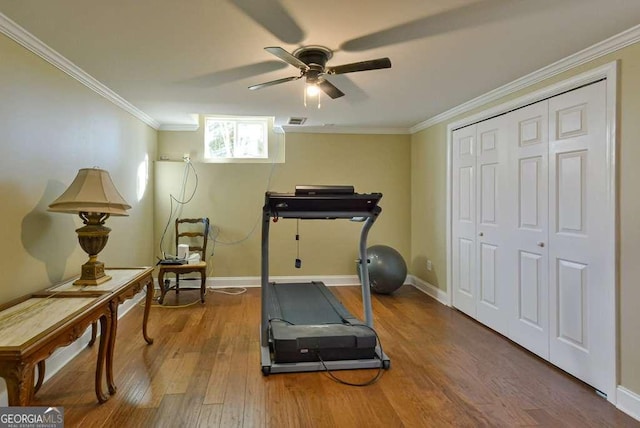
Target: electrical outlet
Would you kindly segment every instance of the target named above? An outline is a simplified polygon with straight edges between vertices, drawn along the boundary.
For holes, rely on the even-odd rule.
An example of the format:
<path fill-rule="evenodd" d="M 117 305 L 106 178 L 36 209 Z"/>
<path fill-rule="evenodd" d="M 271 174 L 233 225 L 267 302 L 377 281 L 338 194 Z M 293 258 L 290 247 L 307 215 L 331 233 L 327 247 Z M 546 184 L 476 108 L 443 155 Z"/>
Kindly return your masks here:
<path fill-rule="evenodd" d="M 427 263 L 426 266 L 428 271 L 431 271 L 432 269 L 432 261 L 429 259 L 427 259 Z"/>

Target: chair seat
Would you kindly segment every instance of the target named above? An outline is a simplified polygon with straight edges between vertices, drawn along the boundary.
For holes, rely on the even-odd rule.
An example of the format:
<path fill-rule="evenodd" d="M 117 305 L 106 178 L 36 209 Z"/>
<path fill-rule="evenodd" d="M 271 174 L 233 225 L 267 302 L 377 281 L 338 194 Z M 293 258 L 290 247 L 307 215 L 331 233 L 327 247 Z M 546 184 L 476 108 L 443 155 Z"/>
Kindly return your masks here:
<path fill-rule="evenodd" d="M 206 267 L 207 265 L 205 261 L 201 261 L 194 264 L 187 264 L 165 265 L 160 265 L 160 269 L 171 272 L 176 272 L 183 273 L 194 272 Z"/>
<path fill-rule="evenodd" d="M 161 292 L 159 303 L 162 304 L 166 294 L 171 288 L 165 287 L 164 280 L 164 275 L 167 273 L 171 273 L 181 275 L 194 272 L 200 273 L 201 281 L 200 293 L 201 295 L 201 302 L 204 303 L 204 298 L 206 290 L 206 282 L 207 262 L 202 261 L 194 264 L 172 265 L 160 265 L 158 276 L 158 281 Z"/>

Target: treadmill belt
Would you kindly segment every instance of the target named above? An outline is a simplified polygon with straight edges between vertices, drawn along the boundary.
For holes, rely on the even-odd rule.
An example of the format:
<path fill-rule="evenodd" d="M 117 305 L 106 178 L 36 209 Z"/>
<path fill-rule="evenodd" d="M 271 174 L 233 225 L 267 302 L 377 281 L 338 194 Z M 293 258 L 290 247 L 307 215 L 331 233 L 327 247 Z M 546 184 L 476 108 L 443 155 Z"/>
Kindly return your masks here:
<path fill-rule="evenodd" d="M 274 363 L 290 363 L 318 361 L 320 357 L 325 361 L 340 360 L 370 359 L 375 357 L 376 336 L 374 332 L 349 313 L 322 282 L 269 284 L 271 301 L 269 306 L 270 334 Z"/>
<path fill-rule="evenodd" d="M 273 291 L 279 305 L 281 313 L 279 317 L 293 324 L 300 325 L 335 324 L 342 324 L 344 320 L 340 313 L 336 312 L 336 307 L 328 300 L 324 289 L 324 285 L 320 283 L 294 283 L 290 284 L 273 284 Z"/>

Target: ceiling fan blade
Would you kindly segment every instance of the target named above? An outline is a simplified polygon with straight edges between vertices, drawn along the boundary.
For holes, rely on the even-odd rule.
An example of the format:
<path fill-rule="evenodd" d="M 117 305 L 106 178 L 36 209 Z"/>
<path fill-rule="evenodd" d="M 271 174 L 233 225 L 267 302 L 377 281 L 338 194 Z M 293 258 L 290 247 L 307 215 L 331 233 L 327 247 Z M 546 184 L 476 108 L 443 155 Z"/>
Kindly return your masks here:
<path fill-rule="evenodd" d="M 278 0 L 264 0 L 260 1 L 250 0 L 232 0 L 230 1 L 256 22 L 284 43 L 293 44 L 299 44 L 305 37 L 304 32 Z"/>
<path fill-rule="evenodd" d="M 281 61 L 275 59 L 266 61 L 258 63 L 240 66 L 217 71 L 198 76 L 178 82 L 181 84 L 194 87 L 199 87 L 204 88 L 220 86 L 232 82 L 238 81 L 246 78 L 255 77 L 259 75 L 288 67 L 288 65 Z"/>
<path fill-rule="evenodd" d="M 344 96 L 345 94 L 332 84 L 328 81 L 324 79 L 319 79 L 317 83 L 318 87 L 330 97 L 334 99 Z"/>
<path fill-rule="evenodd" d="M 310 68 L 305 63 L 288 52 L 280 47 L 265 47 L 264 49 L 275 56 L 301 70 L 306 71 Z"/>
<path fill-rule="evenodd" d="M 300 79 L 303 76 L 291 76 L 293 77 L 289 77 L 275 80 L 263 83 L 250 86 L 249 87 L 250 90 L 255 90 L 270 86 L 276 85 L 278 84 L 287 82 Z"/>
<path fill-rule="evenodd" d="M 363 71 L 381 69 L 391 68 L 391 62 L 389 58 L 380 58 L 377 59 L 353 63 L 341 65 L 333 67 L 328 67 L 326 71 L 327 74 L 340 74 Z"/>
<path fill-rule="evenodd" d="M 340 50 L 347 51 L 362 51 L 434 36 L 468 28 L 478 27 L 485 24 L 506 19 L 507 14 L 515 16 L 517 14 L 521 16 L 539 11 L 541 7 L 551 7 L 554 2 L 533 2 L 505 0 L 484 0 L 424 17 L 347 41 L 340 45 Z"/>

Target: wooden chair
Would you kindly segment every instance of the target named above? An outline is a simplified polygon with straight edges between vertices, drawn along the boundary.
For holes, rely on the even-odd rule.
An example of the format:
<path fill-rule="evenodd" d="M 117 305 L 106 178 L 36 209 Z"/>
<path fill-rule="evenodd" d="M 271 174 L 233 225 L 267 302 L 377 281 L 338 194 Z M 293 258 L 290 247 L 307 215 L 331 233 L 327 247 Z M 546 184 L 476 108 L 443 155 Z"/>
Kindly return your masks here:
<path fill-rule="evenodd" d="M 161 292 L 159 303 L 162 304 L 166 293 L 173 288 L 179 295 L 180 285 L 180 276 L 190 273 L 200 273 L 201 289 L 201 302 L 204 303 L 204 298 L 206 290 L 206 276 L 207 272 L 206 251 L 210 225 L 208 218 L 183 218 L 175 220 L 175 232 L 176 254 L 179 244 L 189 244 L 189 254 L 196 252 L 200 253 L 200 262 L 195 264 L 161 264 L 158 275 L 158 280 Z M 170 281 L 163 279 L 166 273 L 171 273 L 175 274 L 176 282 L 174 286 L 170 288 Z"/>

